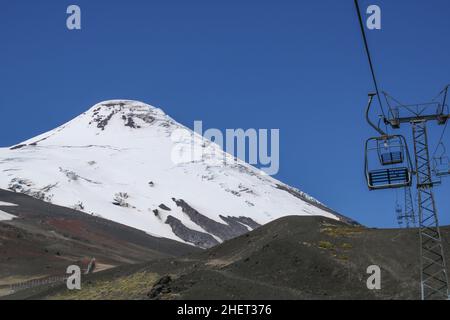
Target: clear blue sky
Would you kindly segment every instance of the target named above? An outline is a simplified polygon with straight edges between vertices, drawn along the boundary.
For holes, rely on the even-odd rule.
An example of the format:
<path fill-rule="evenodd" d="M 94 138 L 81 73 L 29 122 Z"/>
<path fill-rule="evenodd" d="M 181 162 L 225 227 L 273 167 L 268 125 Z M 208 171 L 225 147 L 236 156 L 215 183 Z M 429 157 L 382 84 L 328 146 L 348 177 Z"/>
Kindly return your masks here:
<path fill-rule="evenodd" d="M 394 191 L 370 192 L 366 189 L 363 173 L 363 141 L 374 133 L 364 122 L 364 107 L 372 84 L 352 0 L 286 0 L 282 1 L 252 0 L 148 0 L 112 1 L 100 0 L 46 1 L 2 1 L 0 8 L 0 105 L 3 122 L 0 128 L 0 146 L 9 146 L 62 124 L 101 100 L 120 98 L 140 100 L 162 108 L 178 121 L 192 128 L 194 120 L 204 120 L 204 127 L 225 128 L 281 128 L 281 169 L 278 178 L 307 192 L 339 211 L 369 226 L 386 227 L 396 226 L 394 210 Z M 449 44 L 450 24 L 450 2 L 446 0 L 402 0 L 364 1 L 360 4 L 364 9 L 370 4 L 380 4 L 383 15 L 382 30 L 367 32 L 382 88 L 405 102 L 416 102 L 429 100 L 450 81 Z M 450 180 L 436 192 L 442 223 L 450 224 Z M 66 7 L 75 3 L 82 8 L 82 31 L 66 30 Z M 405 128 L 403 132 L 410 138 L 411 133 Z M 436 128 L 432 138 L 438 135 Z"/>

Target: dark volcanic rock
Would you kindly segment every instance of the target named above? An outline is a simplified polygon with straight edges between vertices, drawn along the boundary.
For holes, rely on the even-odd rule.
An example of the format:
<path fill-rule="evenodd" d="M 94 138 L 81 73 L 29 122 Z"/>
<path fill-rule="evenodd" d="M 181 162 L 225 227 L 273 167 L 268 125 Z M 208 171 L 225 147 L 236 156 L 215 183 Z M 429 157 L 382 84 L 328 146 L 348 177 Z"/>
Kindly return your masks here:
<path fill-rule="evenodd" d="M 170 276 L 167 275 L 163 277 L 156 283 L 162 285 L 166 285 L 170 283 L 172 280 Z"/>
<path fill-rule="evenodd" d="M 224 241 L 234 238 L 248 232 L 248 229 L 241 224 L 230 218 L 225 218 L 221 216 L 223 220 L 230 224 L 223 224 L 209 218 L 203 215 L 193 208 L 187 203 L 181 199 L 173 199 L 177 206 L 181 207 L 183 212 L 188 215 L 191 220 L 202 228 L 209 233 L 214 235 L 218 237 Z"/>
<path fill-rule="evenodd" d="M 170 215 L 169 215 L 165 223 L 170 225 L 174 234 L 181 238 L 183 240 L 190 243 L 202 248 L 210 248 L 220 243 L 213 237 L 209 234 L 190 229 L 185 226 L 180 220 Z"/>
<path fill-rule="evenodd" d="M 9 149 L 11 150 L 15 150 L 20 149 L 26 146 L 26 144 L 21 144 L 14 146 Z"/>
<path fill-rule="evenodd" d="M 250 227 L 253 230 L 261 226 L 261 225 L 252 219 L 248 217 L 240 216 L 242 217 L 234 217 L 230 216 L 226 217 L 221 216 L 220 215 L 221 219 L 230 224 L 233 222 L 237 222 L 241 224 L 243 224 Z"/>
<path fill-rule="evenodd" d="M 101 129 L 101 130 L 105 130 L 105 129 L 109 122 L 116 113 L 116 111 L 112 111 L 108 116 L 104 118 L 100 117 L 99 117 L 93 120 L 96 122 L 97 122 L 97 127 Z"/>
<path fill-rule="evenodd" d="M 171 291 L 169 287 L 169 283 L 170 284 L 172 280 L 170 276 L 166 275 L 159 279 L 152 288 L 150 292 L 147 294 L 148 298 L 152 299 L 156 299 L 161 294 L 166 293 L 170 293 Z"/>
<path fill-rule="evenodd" d="M 171 209 L 164 204 L 160 204 L 159 207 L 160 208 L 167 211 L 171 211 Z"/>
<path fill-rule="evenodd" d="M 132 117 L 128 117 L 127 122 L 126 121 L 125 126 L 132 128 L 137 128 L 137 127 Z"/>

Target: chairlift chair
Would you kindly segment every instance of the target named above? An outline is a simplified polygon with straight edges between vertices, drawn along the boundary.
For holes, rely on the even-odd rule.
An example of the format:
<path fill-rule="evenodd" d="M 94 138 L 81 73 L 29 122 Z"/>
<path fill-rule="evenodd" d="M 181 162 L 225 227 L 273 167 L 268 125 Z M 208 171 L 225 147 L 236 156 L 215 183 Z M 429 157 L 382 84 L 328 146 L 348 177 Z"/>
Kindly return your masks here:
<path fill-rule="evenodd" d="M 440 147 L 442 151 L 439 156 L 434 157 L 433 160 L 433 170 L 434 174 L 438 177 L 441 177 L 450 175 L 450 160 L 448 156 L 446 155 L 446 151 L 445 147 L 443 143 L 440 143 Z"/>
<path fill-rule="evenodd" d="M 371 138 L 366 141 L 365 152 L 365 172 L 368 186 L 370 190 L 375 190 L 399 188 L 411 186 L 412 182 L 413 168 L 406 140 L 402 135 L 394 135 L 388 136 L 384 136 Z M 378 164 L 372 164 L 373 160 L 377 160 Z M 371 155 L 376 152 L 376 157 Z"/>

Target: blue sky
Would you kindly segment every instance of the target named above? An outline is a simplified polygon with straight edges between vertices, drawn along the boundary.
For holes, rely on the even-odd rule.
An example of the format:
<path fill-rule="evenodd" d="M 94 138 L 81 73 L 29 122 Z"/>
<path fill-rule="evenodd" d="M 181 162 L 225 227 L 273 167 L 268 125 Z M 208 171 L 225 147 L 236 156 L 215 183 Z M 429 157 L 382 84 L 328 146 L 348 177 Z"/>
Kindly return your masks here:
<path fill-rule="evenodd" d="M 309 193 L 328 205 L 368 226 L 395 227 L 395 191 L 370 192 L 366 189 L 363 173 L 363 140 L 375 134 L 364 121 L 364 109 L 372 84 L 352 0 L 286 0 L 282 1 L 252 0 L 243 1 L 179 0 L 115 0 L 32 1 L 16 0 L 0 4 L 0 104 L 3 120 L 0 129 L 0 146 L 9 146 L 53 128 L 73 118 L 99 101 L 116 98 L 140 100 L 160 107 L 179 122 L 193 128 L 194 120 L 203 120 L 205 128 L 279 128 L 281 137 L 280 172 L 276 177 Z M 370 1 L 361 0 L 362 9 L 373 3 L 382 7 L 382 30 L 367 32 L 381 87 L 405 102 L 418 102 L 430 100 L 450 81 L 450 66 L 449 62 L 450 4 L 448 0 L 422 0 Z M 441 223 L 450 224 L 449 180 L 436 191 Z M 69 31 L 66 27 L 66 7 L 71 4 L 80 5 L 82 12 L 82 31 Z M 431 139 L 436 141 L 441 129 L 432 124 Z M 400 131 L 409 138 L 412 134 L 407 127 Z"/>

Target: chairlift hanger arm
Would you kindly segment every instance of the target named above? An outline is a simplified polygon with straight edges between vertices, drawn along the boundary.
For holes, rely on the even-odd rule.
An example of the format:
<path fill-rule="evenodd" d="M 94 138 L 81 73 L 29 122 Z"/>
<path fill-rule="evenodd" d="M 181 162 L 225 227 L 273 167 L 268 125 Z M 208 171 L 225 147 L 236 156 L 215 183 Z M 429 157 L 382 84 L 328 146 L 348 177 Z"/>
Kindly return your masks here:
<path fill-rule="evenodd" d="M 366 110 L 366 119 L 370 126 L 372 127 L 379 133 L 383 136 L 387 136 L 387 133 L 383 131 L 380 127 L 374 124 L 370 119 L 370 111 L 374 96 L 378 94 L 373 93 L 369 93 L 369 99 L 368 104 Z"/>

